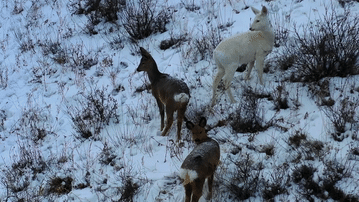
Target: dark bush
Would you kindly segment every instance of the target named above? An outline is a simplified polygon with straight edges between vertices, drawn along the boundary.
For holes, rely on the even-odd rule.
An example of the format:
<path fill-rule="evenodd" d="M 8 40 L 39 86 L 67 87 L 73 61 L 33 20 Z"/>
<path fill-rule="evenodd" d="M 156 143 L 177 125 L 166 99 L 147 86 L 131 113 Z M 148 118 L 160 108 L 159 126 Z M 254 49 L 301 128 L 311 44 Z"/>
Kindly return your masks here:
<path fill-rule="evenodd" d="M 299 188 L 300 188 L 299 193 L 303 195 L 303 197 L 310 201 L 314 201 L 313 197 L 311 196 L 323 196 L 323 191 L 319 185 L 318 183 L 313 180 L 313 176 L 316 171 L 316 169 L 312 166 L 304 165 L 300 165 L 302 166 L 296 168 L 293 172 L 292 174 L 292 178 L 294 183 L 298 184 Z"/>
<path fill-rule="evenodd" d="M 194 47 L 193 59 L 195 62 L 207 59 L 212 59 L 214 49 L 218 46 L 217 45 L 224 39 L 221 35 L 220 29 L 210 26 L 206 32 L 203 32 L 201 37 L 194 39 L 193 43 Z"/>
<path fill-rule="evenodd" d="M 355 75 L 359 73 L 358 56 L 359 58 L 359 28 L 359 17 L 351 14 L 347 9 L 343 15 L 338 15 L 333 7 L 331 10 L 327 9 L 323 17 L 315 22 L 302 27 L 302 29 L 294 28 L 294 41 L 287 43 L 282 52 L 282 54 L 277 61 L 282 70 L 290 66 L 294 67 L 290 80 L 294 81 L 309 82 L 318 81 L 323 78 L 328 77 L 345 77 L 349 75 Z"/>
<path fill-rule="evenodd" d="M 73 179 L 70 177 L 60 178 L 62 177 L 55 177 L 50 180 L 49 185 L 50 186 L 48 191 L 49 193 L 53 193 L 58 195 L 65 194 L 69 193 L 72 189 L 72 183 Z"/>
<path fill-rule="evenodd" d="M 34 41 L 30 36 L 28 33 L 22 32 L 19 30 L 15 31 L 13 31 L 14 35 L 16 40 L 19 45 L 19 49 L 21 50 L 21 53 L 28 52 L 28 51 L 32 51 L 34 53 L 35 49 L 34 51 L 35 45 L 36 45 Z"/>
<path fill-rule="evenodd" d="M 185 40 L 186 42 L 186 36 L 180 36 L 178 37 L 171 37 L 168 39 L 161 41 L 160 45 L 160 49 L 163 50 L 165 50 L 171 48 L 173 46 L 177 47 L 183 43 Z"/>
<path fill-rule="evenodd" d="M 288 170 L 288 164 L 284 164 L 280 165 L 274 169 L 273 168 L 273 172 L 268 175 L 271 179 L 264 182 L 263 187 L 264 187 L 262 193 L 263 198 L 268 201 L 274 201 L 274 197 L 281 194 L 287 193 L 287 188 L 290 183 L 290 178 Z"/>
<path fill-rule="evenodd" d="M 138 191 L 139 186 L 138 184 L 133 182 L 132 178 L 126 178 L 128 179 L 123 179 L 123 183 L 124 183 L 123 187 L 121 187 L 121 197 L 119 201 L 122 202 L 133 202 L 133 198 L 134 196 Z"/>
<path fill-rule="evenodd" d="M 127 2 L 126 7 L 123 11 L 121 19 L 122 19 L 122 23 L 126 31 L 129 35 L 132 41 L 135 42 L 138 40 L 143 39 L 149 36 L 154 33 L 158 32 L 162 33 L 167 31 L 166 26 L 169 22 L 172 16 L 172 11 L 169 9 L 163 9 L 159 11 L 155 10 L 158 6 L 156 0 L 139 0 L 138 3 L 133 1 Z"/>
<path fill-rule="evenodd" d="M 99 134 L 104 125 L 108 125 L 111 120 L 118 122 L 118 118 L 117 109 L 118 107 L 117 100 L 113 98 L 111 94 L 106 94 L 107 89 L 104 87 L 101 89 L 95 88 L 86 93 L 82 93 L 79 99 L 77 99 L 77 105 L 67 106 L 67 112 L 71 118 L 74 125 L 75 130 L 79 133 L 81 137 L 86 139 L 94 135 Z"/>
<path fill-rule="evenodd" d="M 42 52 L 44 56 L 50 56 L 56 63 L 61 64 L 67 63 L 69 59 L 66 53 L 66 51 L 62 46 L 60 42 L 54 42 L 50 40 L 44 40 L 46 41 L 39 42 L 39 46 L 42 48 Z"/>
<path fill-rule="evenodd" d="M 289 137 L 289 145 L 293 145 L 297 148 L 301 145 L 302 141 L 306 141 L 307 137 L 308 136 L 304 133 L 300 133 L 300 131 L 295 131 L 295 134 L 293 136 Z"/>
<path fill-rule="evenodd" d="M 93 66 L 97 64 L 98 64 L 98 57 L 97 53 L 86 53 L 85 54 L 83 45 L 79 45 L 71 48 L 66 51 L 69 58 L 69 63 L 73 70 L 75 69 L 79 69 L 88 70 Z"/>
<path fill-rule="evenodd" d="M 337 162 L 334 158 L 334 160 L 325 161 L 324 164 L 325 166 L 323 175 L 325 176 L 322 183 L 322 189 L 326 191 L 331 199 L 338 201 L 358 201 L 359 199 L 359 198 L 351 195 L 346 194 L 343 190 L 338 187 L 335 186 L 337 182 L 341 181 L 344 178 L 350 178 L 352 169 L 349 165 L 350 164 L 344 164 Z"/>
<path fill-rule="evenodd" d="M 90 15 L 92 14 L 91 18 L 100 21 L 100 19 L 104 19 L 106 23 L 107 22 L 116 22 L 118 19 L 118 15 L 126 6 L 126 0 L 84 0 L 86 1 L 80 0 L 75 0 L 70 4 L 73 8 L 73 13 L 76 14 L 81 14 Z M 95 25 L 99 23 L 97 23 L 92 24 Z"/>
<path fill-rule="evenodd" d="M 37 178 L 38 174 L 43 173 L 48 167 L 48 162 L 45 161 L 40 151 L 36 147 L 36 146 L 31 144 L 19 142 L 19 152 L 17 157 L 10 166 L 3 166 L 1 171 L 0 180 L 1 185 L 6 189 L 6 201 L 40 201 L 40 196 L 37 188 L 32 187 L 32 182 L 38 179 Z"/>
<path fill-rule="evenodd" d="M 200 6 L 195 5 L 193 0 L 192 4 L 186 4 L 185 7 L 186 10 L 189 11 L 193 12 L 200 9 Z"/>
<path fill-rule="evenodd" d="M 124 48 L 125 36 L 124 38 L 123 34 L 117 34 L 117 35 L 113 37 L 109 43 L 112 49 L 119 50 L 123 49 Z"/>
<path fill-rule="evenodd" d="M 261 184 L 261 179 L 260 175 L 262 167 L 262 164 L 255 164 L 253 160 L 251 154 L 246 153 L 240 156 L 240 158 L 234 161 L 232 160 L 235 166 L 234 170 L 229 171 L 230 180 L 225 184 L 227 191 L 233 195 L 235 199 L 240 200 L 245 200 L 249 198 L 254 195 L 257 191 Z"/>
<path fill-rule="evenodd" d="M 301 131 L 295 131 L 295 133 L 293 136 L 289 137 L 289 141 L 288 145 L 290 145 L 295 151 L 297 156 L 293 159 L 294 162 L 298 162 L 302 157 L 306 160 L 313 160 L 318 158 L 320 159 L 325 154 L 323 150 L 324 146 L 324 143 L 320 141 L 307 139 L 307 135 L 304 133 L 299 132 Z"/>
<path fill-rule="evenodd" d="M 259 107 L 259 98 L 263 96 L 263 94 L 259 94 L 253 90 L 249 87 L 245 87 L 242 95 L 242 99 L 238 107 L 234 113 L 230 114 L 229 118 L 229 122 L 235 132 L 240 133 L 255 133 L 267 130 L 272 124 L 270 122 L 266 122 L 263 119 L 262 113 Z"/>
<path fill-rule="evenodd" d="M 8 79 L 9 81 L 8 74 L 9 72 L 7 67 L 1 67 L 0 70 L 0 88 L 2 89 L 6 89 L 6 88 L 8 85 Z M 0 113 L 0 119 L 1 117 L 1 111 Z"/>
<path fill-rule="evenodd" d="M 330 96 L 331 96 L 330 89 L 330 80 L 329 78 L 325 78 L 315 82 L 313 82 L 308 85 L 308 89 L 310 92 L 313 98 L 317 98 L 317 104 L 321 106 L 332 106 L 336 103 L 335 102 Z"/>
<path fill-rule="evenodd" d="M 325 106 L 322 108 L 324 112 L 324 113 L 332 123 L 335 129 L 335 131 L 332 135 L 335 141 L 342 141 L 344 137 L 342 134 L 348 129 L 347 126 L 350 125 L 352 126 L 356 122 L 357 118 L 356 112 L 359 105 L 357 101 L 352 101 L 347 97 L 340 101 L 339 101 L 337 105 Z"/>
<path fill-rule="evenodd" d="M 302 165 L 294 170 L 292 174 L 292 178 L 295 183 L 299 183 L 303 180 L 307 180 L 312 179 L 312 175 L 313 176 L 316 169 L 311 166 L 306 165 Z"/>
<path fill-rule="evenodd" d="M 274 109 L 278 111 L 281 109 L 287 109 L 289 108 L 288 99 L 289 93 L 290 92 L 286 91 L 285 86 L 286 85 L 282 84 L 276 87 L 276 91 L 272 94 L 273 101 L 275 106 Z"/>
<path fill-rule="evenodd" d="M 19 120 L 18 125 L 14 131 L 13 132 L 18 134 L 24 138 L 28 138 L 32 140 L 33 142 L 38 143 L 45 138 L 48 134 L 52 133 L 52 129 L 49 125 L 51 118 L 51 114 L 48 108 L 44 107 L 42 108 L 37 106 L 33 106 L 28 109 L 26 108 L 23 109 L 21 117 Z"/>
<path fill-rule="evenodd" d="M 61 65 L 68 64 L 67 66 L 71 67 L 72 70 L 87 70 L 98 63 L 98 53 L 92 52 L 85 52 L 83 44 L 77 44 L 73 46 L 66 48 L 59 42 L 55 42 L 48 40 L 43 41 L 39 42 L 39 46 L 40 46 L 44 55 L 49 57 L 55 62 Z M 48 72 L 45 73 L 48 74 Z"/>
<path fill-rule="evenodd" d="M 287 42 L 290 30 L 288 29 L 290 22 L 290 15 L 276 14 L 274 14 L 274 19 L 272 20 L 274 31 L 275 36 L 274 47 L 278 47 L 286 43 Z"/>
<path fill-rule="evenodd" d="M 105 165 L 109 165 L 113 166 L 114 164 L 113 160 L 118 156 L 115 155 L 115 151 L 114 153 L 109 146 L 105 143 L 103 148 L 99 156 L 99 162 Z"/>
<path fill-rule="evenodd" d="M 263 198 L 266 200 L 274 199 L 275 196 L 282 194 L 286 192 L 286 189 L 277 184 L 267 184 L 264 189 L 263 192 Z"/>
<path fill-rule="evenodd" d="M 353 196 L 345 193 L 340 188 L 335 186 L 335 184 L 345 177 L 351 177 L 350 172 L 351 168 L 346 165 L 341 164 L 335 161 L 328 161 L 324 163 L 325 167 L 324 169 L 323 178 L 320 177 L 321 182 L 319 183 L 313 180 L 313 176 L 316 170 L 313 166 L 303 165 L 295 169 L 292 174 L 292 178 L 295 183 L 299 185 L 300 189 L 299 191 L 304 197 L 310 201 L 313 201 L 313 196 L 325 200 L 332 199 L 336 201 L 359 201 L 358 197 Z"/>
<path fill-rule="evenodd" d="M 338 0 L 339 4 L 344 8 L 346 4 L 349 4 L 353 2 L 359 2 L 359 0 Z"/>

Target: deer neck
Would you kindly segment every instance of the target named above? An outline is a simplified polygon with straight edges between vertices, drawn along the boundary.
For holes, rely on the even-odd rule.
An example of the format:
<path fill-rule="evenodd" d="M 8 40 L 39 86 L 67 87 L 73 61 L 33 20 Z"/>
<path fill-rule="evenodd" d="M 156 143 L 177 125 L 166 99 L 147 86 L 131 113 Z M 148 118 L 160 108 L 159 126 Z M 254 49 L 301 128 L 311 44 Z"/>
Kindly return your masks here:
<path fill-rule="evenodd" d="M 208 137 L 207 138 L 202 140 L 198 142 L 196 142 L 196 145 L 199 145 L 205 142 L 211 141 L 212 139 Z"/>
<path fill-rule="evenodd" d="M 158 69 L 158 68 L 155 62 L 152 65 L 151 71 L 146 72 L 148 73 L 148 75 L 149 79 L 152 85 L 156 83 L 158 81 L 162 74 Z"/>
<path fill-rule="evenodd" d="M 274 43 L 275 36 L 272 28 L 268 28 L 268 29 L 261 31 L 264 33 L 264 37 L 269 39 L 270 42 Z"/>

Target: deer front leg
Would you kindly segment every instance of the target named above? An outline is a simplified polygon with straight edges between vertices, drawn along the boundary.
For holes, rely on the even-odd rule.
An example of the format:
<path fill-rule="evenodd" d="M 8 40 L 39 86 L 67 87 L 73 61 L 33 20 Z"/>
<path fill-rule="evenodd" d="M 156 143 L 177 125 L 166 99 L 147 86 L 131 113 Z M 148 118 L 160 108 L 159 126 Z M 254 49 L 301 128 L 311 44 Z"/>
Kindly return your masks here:
<path fill-rule="evenodd" d="M 250 78 L 250 74 L 254 65 L 254 62 L 256 61 L 251 61 L 253 62 L 248 63 L 247 68 L 247 74 L 245 78 L 245 80 L 248 80 Z"/>
<path fill-rule="evenodd" d="M 164 126 L 164 106 L 160 100 L 156 98 L 157 104 L 159 108 L 161 119 L 161 131 L 163 130 Z"/>

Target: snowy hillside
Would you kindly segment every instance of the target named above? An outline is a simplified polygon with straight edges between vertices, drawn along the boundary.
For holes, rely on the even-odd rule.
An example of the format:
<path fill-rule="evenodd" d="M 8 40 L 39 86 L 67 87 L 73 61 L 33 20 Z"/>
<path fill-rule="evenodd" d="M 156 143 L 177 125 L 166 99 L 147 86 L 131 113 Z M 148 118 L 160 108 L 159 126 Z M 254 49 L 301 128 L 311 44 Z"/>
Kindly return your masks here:
<path fill-rule="evenodd" d="M 185 192 L 178 175 L 181 164 L 194 147 L 190 132 L 183 123 L 181 143 L 176 143 L 176 117 L 168 136 L 162 138 L 160 128 L 160 115 L 155 99 L 152 95 L 147 74 L 136 71 L 141 59 L 139 47 L 144 47 L 156 61 L 160 71 L 184 81 L 190 89 L 191 96 L 185 117 L 196 124 L 201 116 L 207 118 L 208 135 L 219 142 L 221 153 L 220 162 L 215 175 L 212 201 L 359 201 L 359 39 L 359 2 L 355 0 L 203 0 L 199 1 L 175 0 L 2 0 L 0 18 L 0 201 L 104 201 L 169 202 L 184 201 Z M 244 80 L 243 65 L 235 74 L 231 88 L 237 103 L 231 104 L 222 83 L 218 90 L 220 95 L 213 109 L 209 107 L 212 95 L 212 82 L 217 70 L 211 54 L 220 41 L 234 34 L 248 31 L 254 16 L 251 6 L 259 9 L 266 5 L 276 36 L 275 48 L 266 58 L 264 73 L 264 85 L 260 85 L 255 67 L 248 82 Z M 207 190 L 205 186 L 201 202 L 205 201 Z"/>

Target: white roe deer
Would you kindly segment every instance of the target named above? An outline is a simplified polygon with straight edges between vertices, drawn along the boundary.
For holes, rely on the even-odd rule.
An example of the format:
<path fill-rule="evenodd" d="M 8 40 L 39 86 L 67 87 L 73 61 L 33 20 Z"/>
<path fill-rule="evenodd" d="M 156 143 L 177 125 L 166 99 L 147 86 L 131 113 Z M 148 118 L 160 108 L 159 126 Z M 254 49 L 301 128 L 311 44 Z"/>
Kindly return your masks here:
<path fill-rule="evenodd" d="M 236 70 L 241 64 L 246 64 L 248 65 L 246 78 L 244 79 L 248 80 L 255 62 L 260 84 L 264 85 L 262 77 L 264 61 L 265 57 L 271 52 L 274 45 L 274 40 L 275 36 L 269 20 L 267 8 L 263 6 L 261 11 L 258 10 L 252 7 L 252 10 L 256 15 L 250 27 L 250 31 L 234 35 L 220 42 L 213 53 L 213 57 L 218 69 L 217 75 L 215 77 L 213 83 L 213 94 L 211 106 L 214 106 L 217 97 L 216 93 L 219 82 L 224 76 L 224 83 L 226 91 L 232 103 L 235 103 L 230 87 L 230 85 Z"/>
<path fill-rule="evenodd" d="M 180 177 L 183 181 L 184 186 L 186 195 L 185 202 L 197 202 L 202 195 L 203 186 L 206 178 L 207 180 L 209 192 L 206 198 L 209 201 L 212 197 L 212 189 L 214 173 L 219 163 L 220 155 L 220 148 L 218 143 L 213 139 L 208 137 L 205 129 L 206 123 L 206 119 L 202 117 L 198 125 L 194 125 L 194 124 L 188 121 L 186 124 L 187 128 L 191 130 L 193 139 L 197 145 L 190 153 L 183 162 L 181 166 L 180 173 Z"/>
<path fill-rule="evenodd" d="M 177 111 L 177 142 L 180 138 L 182 124 L 187 106 L 190 96 L 189 89 L 185 82 L 181 80 L 172 77 L 167 74 L 164 74 L 159 71 L 157 65 L 155 61 L 152 57 L 144 48 L 140 47 L 142 58 L 138 67 L 136 71 L 143 71 L 147 72 L 149 80 L 150 80 L 152 93 L 156 100 L 159 108 L 161 119 L 161 135 L 166 136 L 169 130 L 172 125 L 174 112 Z M 166 126 L 164 130 L 164 110 L 166 113 Z"/>

